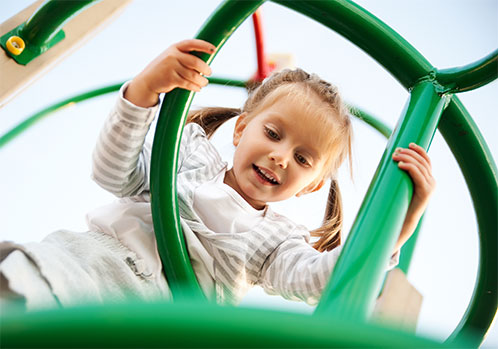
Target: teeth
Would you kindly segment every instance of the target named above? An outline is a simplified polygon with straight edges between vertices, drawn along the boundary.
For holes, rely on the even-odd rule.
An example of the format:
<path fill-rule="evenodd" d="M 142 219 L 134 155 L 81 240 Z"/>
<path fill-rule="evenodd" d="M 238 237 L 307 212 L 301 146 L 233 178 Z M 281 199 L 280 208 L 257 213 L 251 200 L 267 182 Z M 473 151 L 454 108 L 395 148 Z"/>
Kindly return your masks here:
<path fill-rule="evenodd" d="M 278 181 L 270 174 L 262 169 L 258 167 L 257 168 L 258 172 L 264 176 L 267 180 L 274 184 L 278 184 Z"/>

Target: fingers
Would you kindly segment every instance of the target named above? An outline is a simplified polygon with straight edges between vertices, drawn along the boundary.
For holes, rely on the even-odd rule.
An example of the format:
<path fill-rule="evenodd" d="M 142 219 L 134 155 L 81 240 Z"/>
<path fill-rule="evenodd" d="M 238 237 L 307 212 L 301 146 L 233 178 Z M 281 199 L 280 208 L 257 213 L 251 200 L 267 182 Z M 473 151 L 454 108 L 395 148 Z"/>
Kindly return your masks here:
<path fill-rule="evenodd" d="M 401 148 L 397 148 L 393 156 L 393 160 L 398 161 L 400 168 L 408 164 L 414 165 L 426 176 L 430 176 L 431 170 L 431 165 L 430 160 L 428 156 L 423 148 L 417 145 L 412 143 L 408 149 Z"/>
<path fill-rule="evenodd" d="M 431 161 L 425 150 L 421 147 L 411 142 L 408 149 L 398 147 L 393 155 L 393 160 L 398 161 L 398 167 L 409 174 L 414 184 L 414 188 L 415 192 L 418 196 L 426 198 L 430 196 L 435 186 L 435 181 L 432 176 Z"/>
<path fill-rule="evenodd" d="M 182 88 L 192 91 L 198 92 L 210 82 L 203 76 L 210 76 L 212 72 L 210 66 L 200 58 L 191 54 L 192 51 L 212 53 L 216 50 L 215 46 L 205 41 L 196 39 L 186 40 L 173 45 L 177 50 L 174 56 L 175 56 L 178 63 L 176 66 L 175 71 L 179 79 L 176 86 Z"/>
<path fill-rule="evenodd" d="M 197 92 L 200 92 L 201 88 L 205 87 L 209 82 L 206 78 L 201 75 L 196 71 L 189 69 L 185 67 L 181 65 L 175 70 L 178 75 L 179 79 L 178 83 L 178 87 Z"/>
<path fill-rule="evenodd" d="M 178 60 L 185 68 L 193 70 L 198 73 L 202 74 L 206 76 L 210 76 L 212 72 L 210 66 L 205 62 L 201 59 L 188 53 L 179 52 L 178 55 Z"/>
<path fill-rule="evenodd" d="M 164 51 L 150 63 L 146 67 L 136 78 L 142 82 L 141 85 L 147 88 L 143 90 L 154 97 L 161 93 L 167 93 L 178 87 L 192 91 L 199 92 L 201 88 L 207 85 L 209 81 L 204 77 L 211 75 L 211 69 L 208 64 L 198 57 L 192 54 L 193 51 L 201 52 L 212 53 L 216 50 L 215 46 L 205 41 L 195 39 L 187 40 L 174 44 Z"/>
<path fill-rule="evenodd" d="M 202 52 L 210 54 L 214 53 L 216 49 L 216 47 L 210 43 L 206 41 L 197 39 L 188 39 L 190 40 L 185 40 L 180 42 L 175 45 L 180 51 L 187 53 L 193 51 Z"/>

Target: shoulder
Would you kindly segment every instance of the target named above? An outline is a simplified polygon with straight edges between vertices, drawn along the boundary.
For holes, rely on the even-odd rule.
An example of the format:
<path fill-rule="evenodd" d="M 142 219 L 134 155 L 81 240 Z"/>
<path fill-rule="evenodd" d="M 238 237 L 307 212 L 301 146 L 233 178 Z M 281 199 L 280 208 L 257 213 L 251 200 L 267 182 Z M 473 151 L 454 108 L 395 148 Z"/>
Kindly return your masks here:
<path fill-rule="evenodd" d="M 189 123 L 185 125 L 183 130 L 181 142 L 181 147 L 190 155 L 196 155 L 200 157 L 207 155 L 210 157 L 214 157 L 213 156 L 221 161 L 221 159 L 217 150 L 212 144 L 208 138 L 203 128 L 199 125 L 195 123 Z"/>
<path fill-rule="evenodd" d="M 183 137 L 186 138 L 196 138 L 208 140 L 206 134 L 204 130 L 199 124 L 191 122 L 186 124 L 183 129 Z"/>
<path fill-rule="evenodd" d="M 226 167 L 226 163 L 222 159 L 218 151 L 207 137 L 205 132 L 202 127 L 195 123 L 189 123 L 184 126 L 179 155 L 179 173 L 186 172 L 190 170 L 202 170 L 204 174 L 201 177 L 211 178 L 224 168 Z"/>

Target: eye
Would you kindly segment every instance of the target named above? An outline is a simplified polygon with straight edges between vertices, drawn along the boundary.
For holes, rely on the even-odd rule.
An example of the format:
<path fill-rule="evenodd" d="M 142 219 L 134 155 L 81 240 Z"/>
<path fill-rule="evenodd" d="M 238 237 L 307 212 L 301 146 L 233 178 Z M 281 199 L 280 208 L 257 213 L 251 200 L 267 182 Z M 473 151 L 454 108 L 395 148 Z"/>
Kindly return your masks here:
<path fill-rule="evenodd" d="M 311 165 L 309 161 L 302 155 L 298 153 L 296 153 L 295 158 L 297 161 L 297 162 L 306 167 L 311 167 Z"/>
<path fill-rule="evenodd" d="M 268 127 L 265 126 L 264 130 L 265 130 L 266 135 L 270 138 L 274 140 L 280 140 L 280 137 L 277 132 Z"/>

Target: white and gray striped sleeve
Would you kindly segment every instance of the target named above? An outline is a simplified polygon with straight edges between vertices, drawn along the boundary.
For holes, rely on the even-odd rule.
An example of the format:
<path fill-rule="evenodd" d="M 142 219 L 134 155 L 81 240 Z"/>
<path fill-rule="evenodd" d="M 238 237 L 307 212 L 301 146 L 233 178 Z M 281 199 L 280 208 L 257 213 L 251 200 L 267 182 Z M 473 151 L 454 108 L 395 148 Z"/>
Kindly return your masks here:
<path fill-rule="evenodd" d="M 148 177 L 149 173 L 150 149 L 148 144 L 144 144 L 146 135 L 157 111 L 158 106 L 143 108 L 136 106 L 124 99 L 123 95 L 128 83 L 122 86 L 118 100 L 108 116 L 100 133 L 92 158 L 92 177 L 96 183 L 108 191 L 119 197 L 138 195 L 149 187 Z"/>
<path fill-rule="evenodd" d="M 337 248 L 331 251 L 320 253 L 311 246 L 303 239 L 296 238 L 292 238 L 283 242 L 269 257 L 265 263 L 260 279 L 260 284 L 267 293 L 273 295 L 277 294 L 289 300 L 304 301 L 311 305 L 317 304 L 320 298 L 322 292 L 329 280 L 332 271 L 340 254 L 341 248 Z"/>

